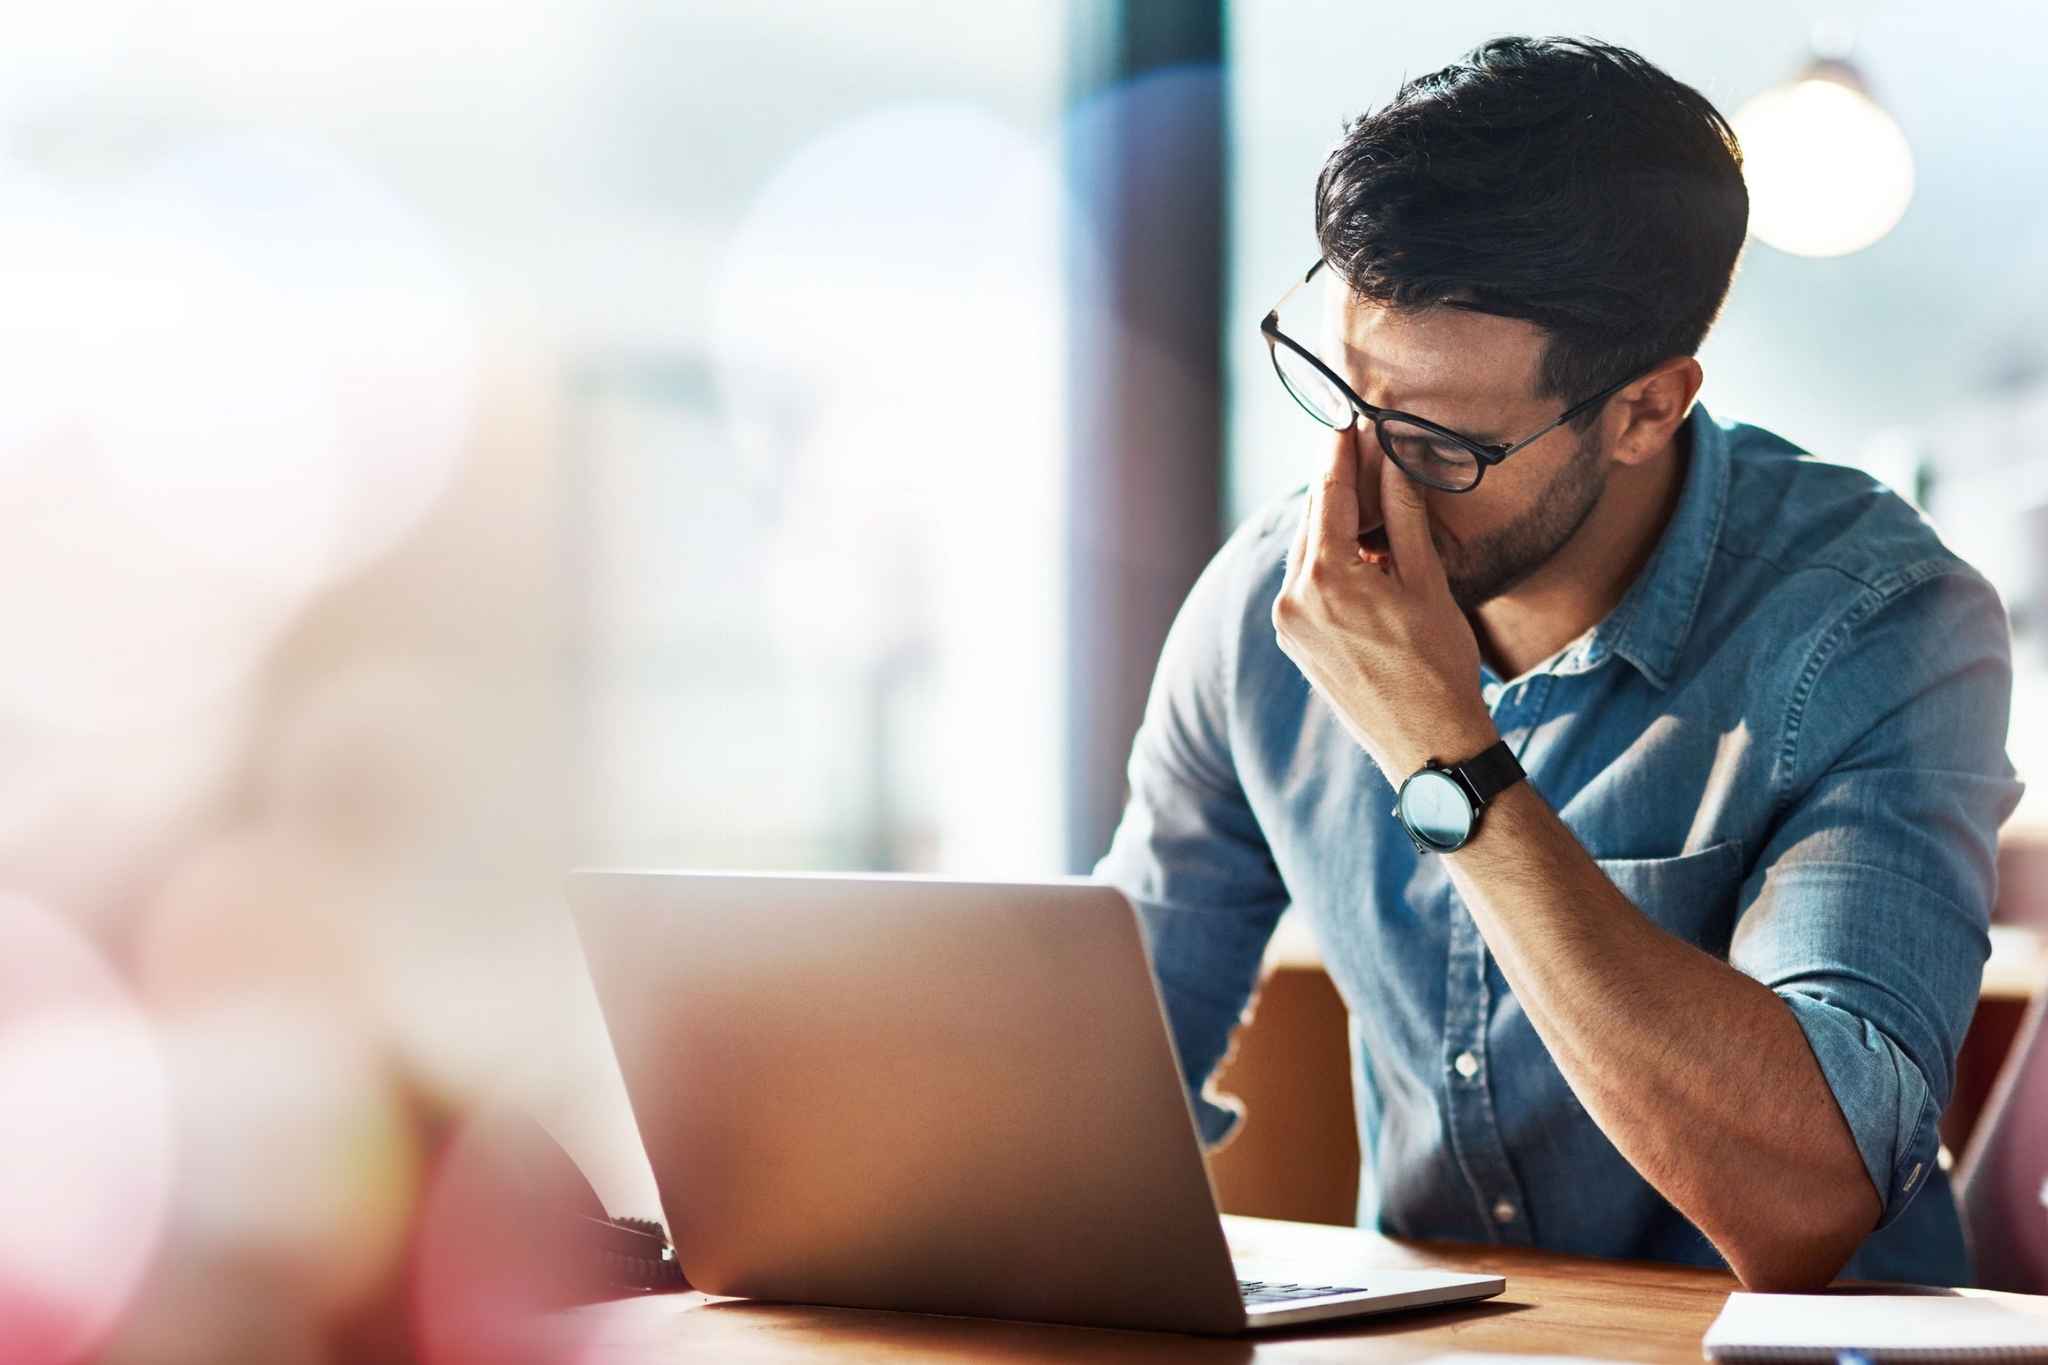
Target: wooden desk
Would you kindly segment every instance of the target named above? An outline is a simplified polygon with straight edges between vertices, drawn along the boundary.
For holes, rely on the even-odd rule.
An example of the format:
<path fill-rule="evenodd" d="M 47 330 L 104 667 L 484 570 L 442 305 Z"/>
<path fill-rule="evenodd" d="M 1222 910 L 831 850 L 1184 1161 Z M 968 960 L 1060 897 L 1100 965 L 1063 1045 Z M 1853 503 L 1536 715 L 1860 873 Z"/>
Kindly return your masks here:
<path fill-rule="evenodd" d="M 1598 1359 L 1697 1363 L 1702 1335 L 1737 1282 L 1727 1273 L 1657 1263 L 1609 1261 L 1514 1248 L 1400 1242 L 1370 1233 L 1318 1225 L 1226 1217 L 1233 1250 L 1287 1273 L 1324 1278 L 1357 1274 L 1368 1285 L 1373 1268 L 1435 1266 L 1503 1275 L 1506 1293 L 1479 1303 L 1229 1339 L 1123 1332 L 713 1299 L 700 1294 L 664 1295 L 614 1301 L 560 1315 L 556 1326 L 597 1348 L 588 1358 L 606 1365 L 643 1361 L 879 1361 L 963 1359 L 1014 1362 L 1338 1362 L 1419 1360 L 1446 1350 L 1565 1355 Z M 2005 1299 L 2048 1314 L 2048 1300 L 1970 1290 L 1962 1293 Z"/>

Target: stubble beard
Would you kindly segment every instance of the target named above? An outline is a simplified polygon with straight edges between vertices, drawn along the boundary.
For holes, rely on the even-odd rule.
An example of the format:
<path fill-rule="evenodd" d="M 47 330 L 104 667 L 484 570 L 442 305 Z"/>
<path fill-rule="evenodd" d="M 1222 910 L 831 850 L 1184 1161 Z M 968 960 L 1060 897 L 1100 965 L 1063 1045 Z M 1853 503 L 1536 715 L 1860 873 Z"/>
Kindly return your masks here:
<path fill-rule="evenodd" d="M 1583 435 L 1573 455 L 1516 520 L 1475 541 L 1465 541 L 1445 570 L 1453 600 L 1467 613 L 1518 585 L 1549 561 L 1573 538 L 1599 503 L 1607 484 L 1609 465 L 1592 432 Z"/>

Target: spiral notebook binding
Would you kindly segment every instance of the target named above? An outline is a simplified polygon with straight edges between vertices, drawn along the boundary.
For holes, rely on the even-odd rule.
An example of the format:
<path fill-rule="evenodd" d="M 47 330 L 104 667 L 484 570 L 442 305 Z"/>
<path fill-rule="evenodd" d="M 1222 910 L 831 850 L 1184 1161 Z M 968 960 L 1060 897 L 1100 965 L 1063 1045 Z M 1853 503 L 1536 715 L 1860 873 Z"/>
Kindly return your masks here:
<path fill-rule="evenodd" d="M 1709 1361 L 1774 1362 L 1802 1365 L 1806 1362 L 1823 1362 L 1827 1365 L 1843 1365 L 1852 1358 L 1864 1365 L 1887 1365 L 1891 1362 L 1929 1362 L 1967 1360 L 2027 1362 L 2048 1365 L 2048 1348 L 2021 1346 L 1898 1346 L 1862 1349 L 1807 1347 L 1717 1346 L 1704 1354 Z"/>

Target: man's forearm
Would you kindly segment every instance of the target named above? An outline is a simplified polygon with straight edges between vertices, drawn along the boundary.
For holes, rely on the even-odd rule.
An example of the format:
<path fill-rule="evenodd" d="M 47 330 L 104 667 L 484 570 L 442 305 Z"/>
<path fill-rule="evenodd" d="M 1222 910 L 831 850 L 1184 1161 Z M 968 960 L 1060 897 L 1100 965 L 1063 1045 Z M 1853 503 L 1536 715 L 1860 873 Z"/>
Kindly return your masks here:
<path fill-rule="evenodd" d="M 1520 1003 L 1574 1092 L 1609 1139 L 1643 1176 L 1707 1235 L 1746 1284 L 1756 1288 L 1797 1289 L 1826 1283 L 1874 1226 L 1882 1206 L 1839 1109 L 1791 1009 L 1764 985 L 1660 928 L 1625 898 L 1528 782 L 1516 784 L 1489 806 L 1480 836 L 1446 859 L 1451 876 Z"/>

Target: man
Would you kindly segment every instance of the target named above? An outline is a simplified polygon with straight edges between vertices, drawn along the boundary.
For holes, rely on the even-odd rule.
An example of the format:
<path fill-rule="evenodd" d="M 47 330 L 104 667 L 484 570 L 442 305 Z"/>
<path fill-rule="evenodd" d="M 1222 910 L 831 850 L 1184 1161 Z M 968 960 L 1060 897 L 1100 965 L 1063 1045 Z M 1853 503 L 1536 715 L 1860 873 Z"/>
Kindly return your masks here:
<path fill-rule="evenodd" d="M 1699 403 L 1698 347 L 1724 300 L 1748 221 L 1737 142 L 1709 101 L 1628 51 L 1591 42 L 1502 38 L 1403 88 L 1390 105 L 1349 125 L 1315 187 L 1321 261 L 1304 292 L 1335 286 L 1327 330 L 1265 324 L 1283 382 L 1332 432 L 1320 478 L 1242 525 L 1199 577 L 1169 635 L 1129 766 L 1130 802 L 1098 868 L 1138 904 L 1205 1141 L 1221 1142 L 1238 1116 L 1204 1087 L 1248 1001 L 1274 921 L 1290 903 L 1309 918 L 1350 1014 L 1364 1183 L 1360 1218 L 1396 1235 L 1500 1241 L 1602 1255 L 1727 1264 L 1753 1289 L 1812 1289 L 1838 1274 L 1963 1283 L 1970 1273 L 1935 1129 L 1980 984 L 1998 828 L 2021 792 L 2003 749 L 2011 686 L 2007 621 L 1996 595 L 1905 503 L 1859 472 L 1817 462 L 1758 427 L 1716 422 Z"/>

